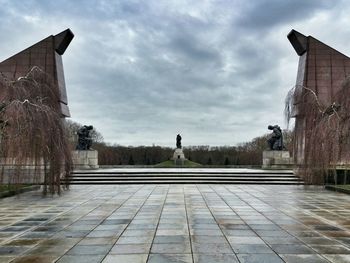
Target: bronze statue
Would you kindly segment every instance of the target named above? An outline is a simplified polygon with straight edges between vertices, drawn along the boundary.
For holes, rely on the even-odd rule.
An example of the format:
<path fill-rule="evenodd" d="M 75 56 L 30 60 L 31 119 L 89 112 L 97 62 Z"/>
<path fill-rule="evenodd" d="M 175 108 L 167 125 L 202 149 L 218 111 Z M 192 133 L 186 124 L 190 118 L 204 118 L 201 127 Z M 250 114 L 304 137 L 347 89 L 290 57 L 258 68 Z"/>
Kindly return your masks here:
<path fill-rule="evenodd" d="M 273 131 L 272 136 L 267 140 L 270 150 L 274 150 L 281 151 L 284 149 L 283 141 L 283 137 L 281 128 L 277 125 L 271 126 L 273 125 L 269 125 L 268 128 L 268 129 Z"/>
<path fill-rule="evenodd" d="M 182 148 L 181 143 L 182 136 L 181 138 L 180 134 L 178 134 L 176 138 L 176 147 L 180 149 Z"/>
<path fill-rule="evenodd" d="M 92 140 L 89 133 L 93 128 L 93 126 L 92 125 L 88 126 L 84 125 L 84 126 L 80 128 L 77 132 L 78 136 L 78 143 L 76 147 L 76 150 L 90 150 L 90 148 L 92 144 Z"/>

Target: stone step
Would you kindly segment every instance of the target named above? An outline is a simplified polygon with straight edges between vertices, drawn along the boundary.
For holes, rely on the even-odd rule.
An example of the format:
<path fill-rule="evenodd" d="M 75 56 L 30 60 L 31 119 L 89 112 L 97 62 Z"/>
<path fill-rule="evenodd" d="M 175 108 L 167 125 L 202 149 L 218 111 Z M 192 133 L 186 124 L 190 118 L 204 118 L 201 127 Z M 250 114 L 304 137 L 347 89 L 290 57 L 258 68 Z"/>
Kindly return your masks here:
<path fill-rule="evenodd" d="M 73 184 L 191 184 L 262 184 L 303 184 L 303 182 L 290 171 L 286 170 L 282 171 L 254 170 L 224 169 L 196 169 L 167 169 L 163 170 L 151 169 L 129 169 L 125 170 L 117 169 L 111 170 L 102 169 L 98 170 L 86 170 L 74 171 L 72 175 L 68 178 L 61 180 L 62 184 L 68 183 Z"/>
<path fill-rule="evenodd" d="M 301 180 L 297 179 L 285 179 L 275 180 L 271 179 L 267 180 L 247 179 L 238 178 L 238 179 L 213 178 L 207 179 L 209 178 L 146 178 L 148 179 L 143 178 L 133 179 L 134 178 L 114 179 L 100 179 L 92 178 L 88 179 L 84 178 L 79 178 L 81 179 L 70 179 L 60 180 L 63 182 L 116 182 L 120 182 L 124 181 L 135 182 L 156 181 L 208 181 L 229 182 L 279 182 L 283 183 L 284 182 L 301 182 Z"/>
<path fill-rule="evenodd" d="M 304 184 L 299 178 L 281 178 L 277 179 L 273 178 L 241 178 L 243 177 L 235 178 L 230 178 L 214 177 L 210 178 L 204 177 L 198 177 L 194 178 L 192 177 L 160 177 L 144 178 L 146 177 L 138 178 L 121 178 L 115 177 L 117 178 L 74 178 L 62 179 L 61 182 L 64 183 L 68 182 L 71 184 L 133 184 L 156 183 L 208 183 L 247 184 Z"/>
<path fill-rule="evenodd" d="M 116 180 L 112 181 L 74 181 L 69 183 L 72 184 L 85 184 L 89 185 L 106 184 L 262 184 L 285 185 L 303 185 L 304 183 L 300 181 L 285 181 L 287 182 L 281 181 L 230 181 L 208 180 L 145 180 L 143 181 L 125 180 L 114 181 Z M 64 180 L 60 183 L 65 184 Z"/>
<path fill-rule="evenodd" d="M 206 178 L 243 178 L 250 179 L 248 178 L 266 179 L 275 178 L 273 179 L 286 178 L 296 178 L 296 176 L 290 175 L 285 176 L 265 175 L 252 175 L 248 176 L 244 175 L 218 175 L 196 174 L 189 175 L 185 174 L 175 174 L 171 175 L 167 174 L 156 174 L 142 175 L 144 174 L 136 175 L 137 174 L 131 175 L 126 174 L 120 175 L 92 175 L 88 174 L 90 175 L 74 175 L 70 177 L 73 178 L 153 178 L 157 177 L 162 178 L 175 178 L 173 177 L 186 178 L 188 177 L 197 178 L 201 177 Z"/>
<path fill-rule="evenodd" d="M 209 175 L 202 176 L 198 175 L 194 176 L 183 176 L 185 175 L 177 176 L 165 176 L 161 175 L 147 176 L 135 176 L 137 175 L 129 176 L 123 176 L 117 175 L 119 176 L 70 176 L 69 178 L 73 180 L 80 180 L 84 179 L 89 180 L 93 179 L 98 180 L 123 180 L 127 179 L 132 180 L 158 179 L 162 180 L 171 179 L 179 179 L 183 180 L 190 179 L 206 179 L 208 180 L 213 179 L 220 180 L 218 179 L 227 180 L 262 180 L 260 181 L 269 180 L 294 180 L 299 178 L 295 176 L 279 176 L 275 177 L 271 176 L 219 176 L 207 176 Z"/>
<path fill-rule="evenodd" d="M 183 171 L 176 169 L 173 170 L 175 171 L 165 171 L 167 172 L 159 171 L 160 172 L 154 171 L 129 171 L 125 172 L 121 171 L 104 171 L 98 170 L 94 171 L 88 170 L 83 170 L 75 171 L 72 173 L 76 175 L 81 174 L 86 175 L 109 174 L 113 175 L 122 174 L 129 174 L 127 175 L 138 174 L 136 175 L 143 174 L 147 175 L 152 174 L 182 174 L 180 175 L 187 174 L 209 174 L 230 175 L 278 175 L 282 176 L 287 175 L 294 175 L 292 171 L 288 170 L 278 171 L 268 171 L 264 170 L 257 172 L 235 172 L 227 171 L 229 172 L 215 171 Z"/>
<path fill-rule="evenodd" d="M 92 174 L 88 173 L 90 174 L 73 174 L 74 177 L 156 177 L 154 176 L 163 177 L 169 177 L 173 176 L 184 177 L 198 177 L 196 176 L 204 177 L 206 176 L 209 177 L 255 177 L 264 178 L 269 177 L 273 178 L 288 177 L 295 177 L 295 175 L 289 174 L 284 175 L 278 174 L 248 174 L 250 175 L 242 174 L 199 174 L 201 173 L 195 174 L 190 174 L 186 173 L 180 174 L 152 174 L 154 173 L 148 174 L 96 174 Z"/>

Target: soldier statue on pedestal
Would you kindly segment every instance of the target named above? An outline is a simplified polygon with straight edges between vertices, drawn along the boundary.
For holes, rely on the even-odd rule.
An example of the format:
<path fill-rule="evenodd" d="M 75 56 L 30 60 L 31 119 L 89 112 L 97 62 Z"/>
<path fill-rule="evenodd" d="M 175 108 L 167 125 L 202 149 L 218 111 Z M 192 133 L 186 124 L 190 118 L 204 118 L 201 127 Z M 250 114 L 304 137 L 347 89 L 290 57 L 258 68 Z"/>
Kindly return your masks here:
<path fill-rule="evenodd" d="M 78 143 L 76 147 L 76 150 L 90 150 L 90 148 L 92 144 L 92 140 L 89 133 L 93 128 L 93 126 L 91 124 L 90 126 L 84 125 L 84 126 L 80 128 L 77 132 L 78 138 Z"/>
<path fill-rule="evenodd" d="M 283 137 L 281 128 L 277 125 L 272 126 L 271 124 L 270 126 L 269 124 L 268 129 L 273 131 L 272 136 L 267 140 L 270 150 L 281 151 L 285 148 L 283 144 Z"/>

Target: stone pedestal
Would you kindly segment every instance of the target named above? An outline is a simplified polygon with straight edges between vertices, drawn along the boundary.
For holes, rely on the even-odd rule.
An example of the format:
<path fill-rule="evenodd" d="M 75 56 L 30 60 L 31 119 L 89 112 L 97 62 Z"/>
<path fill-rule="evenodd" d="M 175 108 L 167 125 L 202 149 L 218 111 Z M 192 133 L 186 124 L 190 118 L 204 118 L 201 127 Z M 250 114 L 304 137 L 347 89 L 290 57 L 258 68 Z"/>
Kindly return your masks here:
<path fill-rule="evenodd" d="M 76 150 L 72 152 L 72 157 L 73 161 L 74 169 L 97 169 L 99 168 L 98 161 L 98 152 L 95 150 Z"/>
<path fill-rule="evenodd" d="M 293 168 L 294 162 L 293 163 L 293 158 L 290 157 L 289 151 L 274 151 L 270 150 L 268 151 L 263 151 L 263 164 L 262 168 L 265 169 L 289 169 Z"/>
<path fill-rule="evenodd" d="M 184 165 L 184 163 L 186 159 L 184 155 L 183 150 L 180 148 L 176 148 L 174 152 L 172 160 L 173 158 L 175 165 L 180 165 L 178 166 Z"/>

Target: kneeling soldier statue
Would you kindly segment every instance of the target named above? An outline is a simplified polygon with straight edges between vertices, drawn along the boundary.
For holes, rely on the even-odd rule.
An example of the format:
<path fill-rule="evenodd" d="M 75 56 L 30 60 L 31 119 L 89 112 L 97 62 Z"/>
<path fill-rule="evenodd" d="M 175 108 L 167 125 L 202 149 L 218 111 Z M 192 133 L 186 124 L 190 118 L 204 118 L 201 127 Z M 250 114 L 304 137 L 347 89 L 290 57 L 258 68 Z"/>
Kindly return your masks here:
<path fill-rule="evenodd" d="M 281 128 L 277 125 L 271 126 L 273 125 L 269 125 L 268 128 L 268 129 L 273 131 L 272 136 L 267 140 L 270 150 L 281 151 L 284 149 L 283 141 L 283 137 Z"/>
<path fill-rule="evenodd" d="M 92 144 L 92 140 L 90 136 L 90 132 L 93 128 L 93 126 L 88 126 L 84 125 L 84 126 L 80 128 L 77 132 L 78 136 L 78 143 L 76 147 L 76 150 L 90 150 L 90 148 Z"/>

